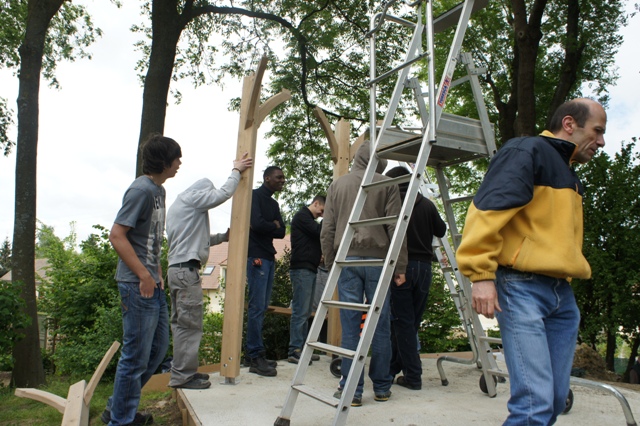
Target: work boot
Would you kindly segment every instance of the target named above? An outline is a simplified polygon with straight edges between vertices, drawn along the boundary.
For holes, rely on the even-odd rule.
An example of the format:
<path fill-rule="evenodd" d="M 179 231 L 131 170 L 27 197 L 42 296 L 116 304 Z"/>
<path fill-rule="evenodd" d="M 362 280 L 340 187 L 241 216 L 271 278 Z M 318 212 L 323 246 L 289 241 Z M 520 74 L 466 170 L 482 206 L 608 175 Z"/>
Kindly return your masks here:
<path fill-rule="evenodd" d="M 277 375 L 277 371 L 275 367 L 270 366 L 266 358 L 263 357 L 251 358 L 251 364 L 249 370 L 249 372 L 264 376 L 272 377 Z"/>
<path fill-rule="evenodd" d="M 245 367 L 250 367 L 251 365 L 251 358 L 248 356 L 244 356 L 242 359 L 242 366 Z M 266 355 L 262 355 L 266 360 L 269 366 L 275 368 L 277 367 L 277 361 L 273 360 L 266 359 Z"/>
<path fill-rule="evenodd" d="M 152 414 L 146 413 L 136 412 L 133 422 L 129 424 L 136 426 L 140 425 L 150 425 L 154 423 Z M 105 409 L 101 415 L 101 421 L 105 424 L 109 424 L 111 420 L 111 414 L 109 409 Z"/>

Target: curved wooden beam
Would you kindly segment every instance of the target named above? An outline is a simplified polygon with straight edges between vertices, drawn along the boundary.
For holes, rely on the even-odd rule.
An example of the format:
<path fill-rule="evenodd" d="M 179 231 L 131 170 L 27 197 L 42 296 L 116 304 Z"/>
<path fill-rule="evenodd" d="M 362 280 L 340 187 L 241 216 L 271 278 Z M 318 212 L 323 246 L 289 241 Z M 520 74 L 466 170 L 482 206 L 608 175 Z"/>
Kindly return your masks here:
<path fill-rule="evenodd" d="M 365 133 L 362 133 L 351 146 L 350 149 L 350 155 L 349 161 L 353 160 L 354 156 L 358 149 L 366 139 L 365 137 Z"/>
<path fill-rule="evenodd" d="M 291 98 L 291 92 L 284 88 L 281 92 L 271 97 L 259 106 L 257 111 L 255 114 L 254 123 L 256 127 L 259 127 L 268 114 L 277 106 Z"/>
<path fill-rule="evenodd" d="M 253 75 L 253 79 L 250 98 L 247 111 L 246 120 L 244 128 L 247 129 L 252 125 L 255 119 L 256 109 L 259 101 L 261 90 L 262 80 L 267 64 L 267 58 L 264 54 L 261 59 L 255 74 Z"/>
<path fill-rule="evenodd" d="M 15 391 L 15 395 L 18 397 L 27 398 L 42 402 L 54 408 L 62 414 L 64 414 L 67 402 L 66 399 L 54 394 L 37 389 L 33 388 L 17 388 Z"/>
<path fill-rule="evenodd" d="M 338 144 L 334 133 L 331 127 L 329 122 L 321 108 L 315 107 L 313 111 L 314 115 L 317 119 L 327 138 L 331 154 L 331 158 L 334 164 L 337 164 L 339 154 L 338 149 Z"/>
<path fill-rule="evenodd" d="M 94 392 L 103 374 L 111 360 L 121 345 L 118 341 L 114 341 L 109 350 L 106 352 L 84 391 L 84 401 L 86 405 L 90 405 L 90 402 Z"/>

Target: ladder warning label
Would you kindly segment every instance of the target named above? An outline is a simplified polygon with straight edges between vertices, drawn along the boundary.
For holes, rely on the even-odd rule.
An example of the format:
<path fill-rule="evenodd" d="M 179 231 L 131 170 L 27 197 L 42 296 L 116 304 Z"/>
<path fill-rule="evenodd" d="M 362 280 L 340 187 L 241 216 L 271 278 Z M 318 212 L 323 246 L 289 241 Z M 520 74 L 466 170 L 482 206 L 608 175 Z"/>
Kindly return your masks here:
<path fill-rule="evenodd" d="M 447 76 L 444 81 L 442 87 L 442 88 L 438 97 L 438 101 L 437 102 L 438 106 L 443 107 L 451 84 L 451 77 Z"/>

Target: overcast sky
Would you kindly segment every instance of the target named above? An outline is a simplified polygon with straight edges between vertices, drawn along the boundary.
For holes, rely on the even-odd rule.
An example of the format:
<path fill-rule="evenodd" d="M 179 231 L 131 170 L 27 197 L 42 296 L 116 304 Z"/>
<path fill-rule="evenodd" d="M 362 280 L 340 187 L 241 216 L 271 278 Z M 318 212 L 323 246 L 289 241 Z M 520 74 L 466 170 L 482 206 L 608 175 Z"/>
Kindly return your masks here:
<path fill-rule="evenodd" d="M 110 228 L 121 203 L 124 192 L 135 177 L 135 165 L 142 101 L 142 90 L 134 69 L 139 54 L 133 51 L 133 45 L 140 37 L 128 31 L 131 25 L 142 22 L 139 16 L 139 2 L 127 1 L 120 10 L 104 0 L 78 0 L 78 4 L 86 4 L 95 24 L 105 32 L 90 49 L 94 59 L 58 64 L 57 76 L 63 90 L 49 89 L 43 81 L 40 93 L 40 121 L 38 155 L 38 183 L 37 218 L 54 229 L 59 237 L 66 237 L 71 231 L 70 222 L 74 222 L 79 242 L 92 232 L 92 225 L 97 224 Z M 231 170 L 236 150 L 239 114 L 226 110 L 230 100 L 241 95 L 241 81 L 228 80 L 224 88 L 207 86 L 193 90 L 188 80 L 171 84 L 183 93 L 182 104 L 176 105 L 170 99 L 164 134 L 173 138 L 182 146 L 182 165 L 176 177 L 165 182 L 168 207 L 178 194 L 199 178 L 208 177 L 218 188 L 224 183 Z M 623 31 L 624 42 L 617 56 L 620 78 L 617 86 L 610 89 L 611 101 L 608 107 L 607 152 L 613 154 L 619 150 L 621 141 L 640 135 L 640 60 L 637 43 L 640 38 L 640 17 L 635 17 Z M 14 206 L 15 168 L 15 148 L 9 157 L 0 156 L 0 239 L 12 239 Z M 6 98 L 14 112 L 18 89 L 18 79 L 4 69 L 0 74 L 0 96 Z M 229 225 L 231 205 L 229 201 L 211 212 L 212 232 L 223 232 Z M 269 165 L 264 154 L 269 143 L 262 137 L 268 125 L 266 121 L 259 132 L 255 176 L 256 181 L 261 180 L 262 171 Z"/>

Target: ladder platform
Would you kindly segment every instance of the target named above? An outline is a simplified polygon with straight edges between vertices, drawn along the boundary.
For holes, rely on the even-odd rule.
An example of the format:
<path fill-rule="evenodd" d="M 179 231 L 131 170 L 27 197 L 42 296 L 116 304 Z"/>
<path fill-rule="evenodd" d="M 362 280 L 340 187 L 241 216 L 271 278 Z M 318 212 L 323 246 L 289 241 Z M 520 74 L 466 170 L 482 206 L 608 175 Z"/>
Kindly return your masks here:
<path fill-rule="evenodd" d="M 432 146 L 427 165 L 433 167 L 452 165 L 494 155 L 488 149 L 480 120 L 451 114 L 443 113 L 438 126 L 436 143 Z M 391 160 L 404 161 L 412 163 L 416 161 L 422 142 L 423 137 L 421 133 L 393 128 L 388 128 L 380 135 L 377 151 L 379 157 Z"/>
<path fill-rule="evenodd" d="M 356 352 L 355 350 L 346 349 L 338 346 L 336 346 L 321 342 L 308 342 L 307 345 L 315 349 L 325 352 L 353 359 L 355 358 Z"/>
<path fill-rule="evenodd" d="M 369 308 L 370 308 L 370 304 L 344 302 L 336 300 L 327 300 L 321 302 L 329 308 L 334 308 L 360 311 L 364 312 L 368 312 Z"/>
<path fill-rule="evenodd" d="M 443 13 L 434 19 L 433 24 L 434 32 L 439 33 L 453 26 L 458 24 L 464 3 L 463 1 L 447 11 Z M 473 5 L 472 12 L 473 13 L 487 6 L 489 0 L 476 0 Z"/>
<path fill-rule="evenodd" d="M 331 406 L 335 408 L 339 405 L 339 400 L 331 396 L 327 396 L 321 393 L 307 385 L 302 384 L 300 385 L 293 385 L 292 388 L 299 392 L 311 397 L 319 401 Z"/>

